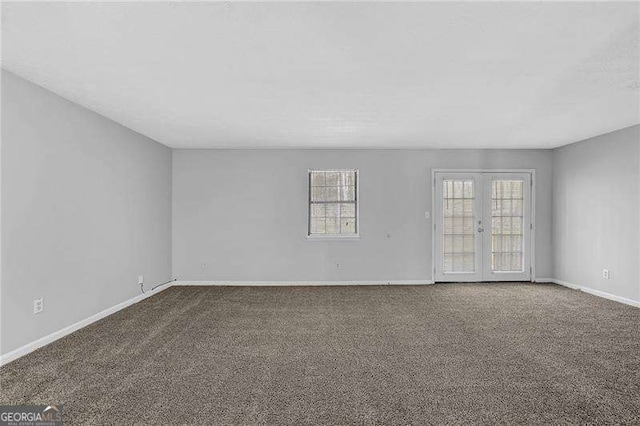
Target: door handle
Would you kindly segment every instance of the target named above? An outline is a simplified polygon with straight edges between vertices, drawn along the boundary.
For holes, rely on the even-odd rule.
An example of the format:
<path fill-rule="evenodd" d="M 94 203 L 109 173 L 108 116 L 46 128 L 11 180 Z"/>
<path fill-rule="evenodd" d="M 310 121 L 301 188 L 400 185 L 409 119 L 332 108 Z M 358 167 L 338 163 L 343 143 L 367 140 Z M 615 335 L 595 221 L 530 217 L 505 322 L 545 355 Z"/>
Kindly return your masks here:
<path fill-rule="evenodd" d="M 477 231 L 479 232 L 477 233 L 482 233 L 484 230 L 484 228 L 480 227 L 478 227 Z"/>

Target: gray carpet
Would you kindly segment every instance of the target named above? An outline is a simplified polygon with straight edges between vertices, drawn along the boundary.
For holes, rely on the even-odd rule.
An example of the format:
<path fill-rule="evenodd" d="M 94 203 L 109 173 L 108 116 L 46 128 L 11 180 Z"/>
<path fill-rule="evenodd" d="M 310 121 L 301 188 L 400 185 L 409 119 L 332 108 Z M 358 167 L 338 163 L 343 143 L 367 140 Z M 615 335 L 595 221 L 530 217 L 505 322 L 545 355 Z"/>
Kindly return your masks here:
<path fill-rule="evenodd" d="M 338 424 L 585 423 L 640 423 L 640 309 L 549 284 L 452 284 L 425 286 L 323 287 L 174 287 L 0 368 L 1 399 L 3 403 L 65 403 L 66 420 L 71 423 L 148 424 Z"/>

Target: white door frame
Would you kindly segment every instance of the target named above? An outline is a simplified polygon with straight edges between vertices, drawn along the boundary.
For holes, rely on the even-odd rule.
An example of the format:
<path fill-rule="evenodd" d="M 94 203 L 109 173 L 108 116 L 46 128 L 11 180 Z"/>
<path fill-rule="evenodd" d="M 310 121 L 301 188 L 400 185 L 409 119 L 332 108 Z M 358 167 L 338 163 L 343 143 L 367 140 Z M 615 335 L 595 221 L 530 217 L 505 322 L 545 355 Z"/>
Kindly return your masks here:
<path fill-rule="evenodd" d="M 529 173 L 531 177 L 531 187 L 530 202 L 531 206 L 530 219 L 530 254 L 531 274 L 530 281 L 535 283 L 536 277 L 535 246 L 536 222 L 536 216 L 535 212 L 536 208 L 536 169 L 447 169 L 431 168 L 431 216 L 432 220 L 431 231 L 432 236 L 431 240 L 431 281 L 435 283 L 436 269 L 436 218 L 435 211 L 437 202 L 435 188 L 436 182 L 435 173 Z"/>

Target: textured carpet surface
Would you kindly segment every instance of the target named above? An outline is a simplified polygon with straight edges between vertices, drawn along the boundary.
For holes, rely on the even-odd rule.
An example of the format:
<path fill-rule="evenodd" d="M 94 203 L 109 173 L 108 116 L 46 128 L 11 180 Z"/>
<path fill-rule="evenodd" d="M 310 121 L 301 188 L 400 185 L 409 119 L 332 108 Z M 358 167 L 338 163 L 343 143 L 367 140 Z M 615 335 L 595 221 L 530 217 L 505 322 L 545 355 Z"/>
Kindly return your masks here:
<path fill-rule="evenodd" d="M 427 286 L 318 287 L 173 287 L 0 368 L 1 403 L 64 403 L 66 421 L 71 423 L 144 424 L 399 424 L 524 423 L 529 424 L 640 423 L 640 309 L 550 284 L 450 284 Z"/>

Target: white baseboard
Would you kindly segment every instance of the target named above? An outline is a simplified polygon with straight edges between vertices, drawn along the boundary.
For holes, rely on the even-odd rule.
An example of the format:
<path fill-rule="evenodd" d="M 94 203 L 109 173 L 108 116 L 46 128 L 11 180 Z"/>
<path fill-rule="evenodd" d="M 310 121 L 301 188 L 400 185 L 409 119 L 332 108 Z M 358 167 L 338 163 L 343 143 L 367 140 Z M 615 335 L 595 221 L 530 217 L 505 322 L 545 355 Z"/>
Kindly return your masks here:
<path fill-rule="evenodd" d="M 354 286 L 377 285 L 427 285 L 434 283 L 430 280 L 402 280 L 380 281 L 230 281 L 206 281 L 174 281 L 173 286 Z"/>
<path fill-rule="evenodd" d="M 536 283 L 553 283 L 554 281 L 554 279 L 552 278 L 537 278 L 533 281 Z"/>
<path fill-rule="evenodd" d="M 598 290 L 568 282 L 556 279 L 548 279 L 547 282 L 551 282 L 562 286 L 576 290 L 582 291 L 596 296 L 604 298 L 621 303 L 640 308 L 640 301 L 638 301 Z"/>
<path fill-rule="evenodd" d="M 153 291 L 148 291 L 100 312 L 12 351 L 0 356 L 0 366 L 4 365 L 48 344 L 112 314 L 160 292 L 172 286 L 355 286 L 378 285 L 429 285 L 435 283 L 430 280 L 396 280 L 392 281 L 174 281 Z M 551 278 L 537 278 L 535 282 L 544 283 L 553 283 L 618 302 L 633 306 L 640 307 L 640 302 L 630 299 L 575 284 Z"/>
<path fill-rule="evenodd" d="M 155 290 L 146 292 L 93 315 L 64 328 L 34 341 L 0 356 L 0 366 L 4 365 L 10 362 L 36 350 L 63 337 L 89 325 L 114 313 L 128 307 L 160 292 L 171 286 L 171 282 L 168 285 L 160 287 Z"/>
<path fill-rule="evenodd" d="M 155 290 L 151 290 L 116 305 L 50 334 L 0 356 L 0 366 L 4 365 L 78 330 L 91 324 L 116 312 L 128 307 L 162 291 L 172 286 L 294 286 L 321 286 L 344 285 L 420 285 L 433 284 L 433 282 L 428 280 L 407 280 L 405 281 L 176 281 L 170 282 Z"/>

